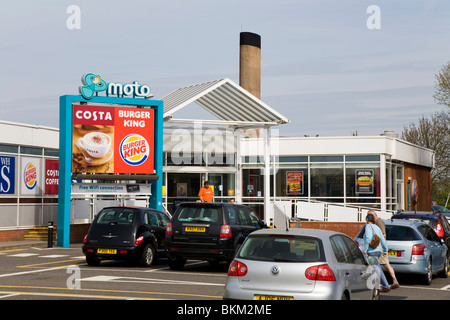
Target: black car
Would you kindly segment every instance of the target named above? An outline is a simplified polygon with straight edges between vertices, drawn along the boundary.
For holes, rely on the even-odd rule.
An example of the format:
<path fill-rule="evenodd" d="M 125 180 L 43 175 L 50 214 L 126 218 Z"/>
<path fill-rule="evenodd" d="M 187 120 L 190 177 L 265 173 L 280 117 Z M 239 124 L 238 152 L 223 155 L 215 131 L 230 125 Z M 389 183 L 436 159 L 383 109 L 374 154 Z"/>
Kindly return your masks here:
<path fill-rule="evenodd" d="M 416 212 L 400 211 L 392 216 L 391 219 L 396 219 L 417 220 L 422 221 L 428 224 L 444 242 L 449 249 L 447 254 L 450 259 L 450 225 L 443 213 L 437 212 Z"/>
<path fill-rule="evenodd" d="M 225 203 L 216 203 L 196 202 L 194 203 L 181 203 L 172 218 L 166 232 L 166 253 L 169 260 L 169 267 L 172 269 L 182 269 L 187 259 L 210 261 L 212 263 L 222 261 L 231 261 L 248 234 L 256 230 L 266 227 L 266 223 L 259 219 L 253 210 L 248 206 Z"/>
<path fill-rule="evenodd" d="M 82 250 L 86 257 L 86 262 L 90 265 L 99 265 L 102 260 L 132 260 L 137 262 L 143 266 L 150 266 L 156 257 L 165 255 L 164 244 L 166 227 L 170 221 L 170 217 L 163 212 L 148 208 L 119 206 L 120 207 L 108 207 L 101 210 L 95 218 L 87 234 L 84 239 Z"/>

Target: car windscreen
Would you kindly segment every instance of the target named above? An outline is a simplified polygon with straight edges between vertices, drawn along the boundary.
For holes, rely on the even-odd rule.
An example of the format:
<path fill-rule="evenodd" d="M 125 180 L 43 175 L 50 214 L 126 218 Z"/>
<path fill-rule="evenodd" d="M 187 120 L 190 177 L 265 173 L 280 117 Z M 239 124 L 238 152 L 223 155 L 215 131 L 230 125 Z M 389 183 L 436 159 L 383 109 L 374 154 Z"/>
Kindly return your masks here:
<path fill-rule="evenodd" d="M 220 207 L 206 206 L 186 206 L 181 208 L 177 215 L 176 219 L 181 222 L 201 222 L 210 223 L 210 222 L 214 223 L 219 222 L 217 223 L 222 223 L 222 219 L 220 217 Z"/>
<path fill-rule="evenodd" d="M 105 208 L 98 214 L 96 222 L 98 224 L 118 224 L 127 225 L 132 224 L 134 220 L 136 215 L 136 211 L 132 209 L 128 208 Z"/>
<path fill-rule="evenodd" d="M 386 225 L 386 236 L 387 240 L 400 241 L 404 241 L 421 240 L 420 236 L 413 228 L 405 226 L 391 225 Z"/>
<path fill-rule="evenodd" d="M 325 261 L 322 242 L 320 239 L 312 237 L 301 236 L 271 235 L 253 235 L 246 240 L 238 254 L 238 257 L 241 258 L 250 260 L 282 262 L 314 262 Z"/>

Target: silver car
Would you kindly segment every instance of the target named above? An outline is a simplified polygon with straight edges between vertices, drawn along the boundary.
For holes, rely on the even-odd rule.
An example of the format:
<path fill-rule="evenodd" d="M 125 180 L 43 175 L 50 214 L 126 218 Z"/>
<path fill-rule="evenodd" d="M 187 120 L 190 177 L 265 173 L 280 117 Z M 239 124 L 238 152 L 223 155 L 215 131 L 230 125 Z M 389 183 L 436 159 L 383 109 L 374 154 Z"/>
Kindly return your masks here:
<path fill-rule="evenodd" d="M 344 234 L 331 231 L 295 228 L 290 230 L 274 229 L 265 229 L 256 231 L 250 234 L 239 250 L 229 267 L 223 298 L 228 299 L 284 300 L 305 299 L 321 300 L 326 299 L 379 299 L 379 292 L 376 282 L 377 276 L 373 267 L 367 263 L 362 253 L 353 240 Z"/>
<path fill-rule="evenodd" d="M 430 226 L 423 222 L 417 221 L 392 219 L 394 220 L 384 220 L 386 227 L 386 234 L 388 250 L 388 256 L 389 262 L 396 273 L 407 273 L 419 275 L 424 284 L 431 284 L 433 274 L 437 274 L 445 278 L 448 278 L 448 270 L 447 247 Z M 355 239 L 361 249 L 363 246 L 363 240 L 365 228 L 362 228 L 360 232 Z"/>

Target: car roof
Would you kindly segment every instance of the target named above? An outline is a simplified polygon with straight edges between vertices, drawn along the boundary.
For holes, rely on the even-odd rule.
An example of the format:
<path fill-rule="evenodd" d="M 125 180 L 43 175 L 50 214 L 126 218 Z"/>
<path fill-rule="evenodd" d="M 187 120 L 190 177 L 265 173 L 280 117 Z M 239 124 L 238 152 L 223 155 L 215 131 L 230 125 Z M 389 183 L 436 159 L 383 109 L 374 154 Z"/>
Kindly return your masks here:
<path fill-rule="evenodd" d="M 340 234 L 341 235 L 345 235 L 344 233 L 328 230 L 315 229 L 299 228 L 291 228 L 287 230 L 282 228 L 266 228 L 268 229 L 263 229 L 252 232 L 250 235 L 262 235 L 266 234 L 271 235 L 280 235 L 287 236 L 285 235 L 304 236 L 311 236 L 324 239 L 332 235 Z"/>
<path fill-rule="evenodd" d="M 388 220 L 383 220 L 385 223 L 385 225 L 393 225 L 408 226 L 410 227 L 415 225 L 416 226 L 424 224 L 427 224 L 421 221 L 411 220 L 393 219 L 386 219 Z"/>
<path fill-rule="evenodd" d="M 393 217 L 398 216 L 413 216 L 422 217 L 426 216 L 427 217 L 436 218 L 437 220 L 438 215 L 442 213 L 438 212 L 434 212 L 420 211 L 414 212 L 416 211 L 401 211 L 403 212 L 399 212 L 393 215 Z"/>

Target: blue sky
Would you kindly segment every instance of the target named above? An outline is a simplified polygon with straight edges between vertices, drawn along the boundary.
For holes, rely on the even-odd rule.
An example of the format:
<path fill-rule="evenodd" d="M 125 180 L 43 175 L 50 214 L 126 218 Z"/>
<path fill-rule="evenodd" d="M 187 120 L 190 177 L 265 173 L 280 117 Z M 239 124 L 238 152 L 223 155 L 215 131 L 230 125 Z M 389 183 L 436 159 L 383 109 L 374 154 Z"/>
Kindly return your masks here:
<path fill-rule="evenodd" d="M 21 122 L 58 128 L 59 95 L 77 94 L 83 73 L 91 72 L 101 75 L 106 81 L 127 83 L 135 80 L 150 85 L 157 100 L 178 88 L 226 77 L 239 83 L 239 33 L 246 30 L 262 36 L 262 100 L 290 119 L 291 123 L 280 127 L 280 135 L 297 136 L 348 136 L 355 130 L 360 135 L 378 135 L 385 130 L 402 131 L 404 126 L 443 108 L 433 102 L 434 76 L 444 64 L 450 61 L 450 0 L 398 0 L 394 1 L 334 0 L 160 0 L 32 1 L 18 1 L 4 3 L 0 12 L 0 120 Z M 68 30 L 66 22 L 70 15 L 65 12 L 70 4 L 80 6 L 80 30 Z M 365 23 L 371 15 L 365 12 L 370 5 L 377 5 L 381 11 L 380 30 L 369 30 Z"/>

